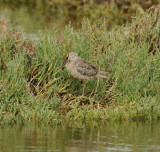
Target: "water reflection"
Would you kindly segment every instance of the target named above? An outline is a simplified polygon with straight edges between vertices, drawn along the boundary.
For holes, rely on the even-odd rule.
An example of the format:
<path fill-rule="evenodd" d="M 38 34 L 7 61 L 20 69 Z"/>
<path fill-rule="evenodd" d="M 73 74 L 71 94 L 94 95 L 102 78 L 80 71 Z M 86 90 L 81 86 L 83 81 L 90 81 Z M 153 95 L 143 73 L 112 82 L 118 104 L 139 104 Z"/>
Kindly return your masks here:
<path fill-rule="evenodd" d="M 101 152 L 106 151 L 123 151 L 121 152 L 130 151 L 160 151 L 160 135 L 159 137 L 160 132 L 159 127 L 160 129 L 160 122 L 135 122 L 119 123 L 121 122 L 113 123 L 106 122 L 92 123 L 80 123 L 75 126 L 70 126 L 65 123 L 57 125 L 47 126 L 38 126 L 34 125 L 22 126 L 16 126 L 0 127 L 0 146 L 1 152 L 5 152 L 30 151 L 58 151 L 63 152 L 68 151 L 72 152 L 99 151 Z"/>
<path fill-rule="evenodd" d="M 38 39 L 38 35 L 39 31 L 43 31 L 46 29 L 52 29 L 55 24 L 56 24 L 59 30 L 63 30 L 65 26 L 65 17 L 61 16 L 63 17 L 50 21 L 46 21 L 44 17 L 38 12 L 33 10 L 29 10 L 26 6 L 23 6 L 16 8 L 7 7 L 7 5 L 0 5 L 0 21 L 4 19 L 6 19 L 8 29 L 9 28 L 11 28 L 18 31 L 23 33 L 23 38 L 26 39 L 27 37 L 31 37 L 33 39 Z"/>

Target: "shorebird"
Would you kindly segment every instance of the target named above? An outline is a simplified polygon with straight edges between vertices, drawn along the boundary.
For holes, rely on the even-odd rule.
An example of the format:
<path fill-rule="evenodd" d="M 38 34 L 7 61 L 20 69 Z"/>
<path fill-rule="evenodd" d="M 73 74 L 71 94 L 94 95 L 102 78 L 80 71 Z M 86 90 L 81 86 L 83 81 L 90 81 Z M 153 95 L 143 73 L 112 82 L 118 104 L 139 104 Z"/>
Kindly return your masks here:
<path fill-rule="evenodd" d="M 86 61 L 80 57 L 78 57 L 77 53 L 73 52 L 70 52 L 67 57 L 66 61 L 62 66 L 63 68 L 66 64 L 66 68 L 71 75 L 75 78 L 83 81 L 91 80 L 95 78 L 107 78 L 106 76 L 106 72 L 102 71 L 101 71 L 96 67 L 92 65 L 92 64 L 87 61 Z"/>

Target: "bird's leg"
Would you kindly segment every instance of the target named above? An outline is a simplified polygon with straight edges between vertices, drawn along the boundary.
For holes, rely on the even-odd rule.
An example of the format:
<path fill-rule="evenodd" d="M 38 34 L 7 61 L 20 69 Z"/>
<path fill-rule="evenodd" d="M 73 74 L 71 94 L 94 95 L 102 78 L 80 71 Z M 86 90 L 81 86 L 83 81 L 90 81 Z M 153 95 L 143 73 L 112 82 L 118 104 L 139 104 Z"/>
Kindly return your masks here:
<path fill-rule="evenodd" d="M 96 96 L 97 91 L 99 84 L 99 76 L 97 79 L 97 83 L 94 94 L 94 99 Z"/>
<path fill-rule="evenodd" d="M 86 84 L 87 83 L 82 81 L 83 85 L 82 92 L 83 97 L 84 96 L 84 92 Z"/>

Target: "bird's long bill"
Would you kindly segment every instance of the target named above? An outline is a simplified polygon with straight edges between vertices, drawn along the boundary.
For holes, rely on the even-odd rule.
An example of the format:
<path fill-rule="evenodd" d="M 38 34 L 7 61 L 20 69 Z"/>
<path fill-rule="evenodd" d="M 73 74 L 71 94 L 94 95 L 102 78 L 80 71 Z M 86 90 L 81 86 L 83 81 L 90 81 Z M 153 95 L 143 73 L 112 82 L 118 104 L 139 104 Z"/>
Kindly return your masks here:
<path fill-rule="evenodd" d="M 67 61 L 59 68 L 63 68 L 68 62 L 68 59 Z"/>

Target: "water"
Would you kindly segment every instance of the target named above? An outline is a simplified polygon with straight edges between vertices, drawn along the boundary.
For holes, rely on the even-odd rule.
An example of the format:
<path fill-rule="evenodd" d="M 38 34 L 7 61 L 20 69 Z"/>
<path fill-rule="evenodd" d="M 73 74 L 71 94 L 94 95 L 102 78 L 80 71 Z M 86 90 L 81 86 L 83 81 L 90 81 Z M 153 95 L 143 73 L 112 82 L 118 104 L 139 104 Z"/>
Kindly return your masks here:
<path fill-rule="evenodd" d="M 83 123 L 79 122 L 75 125 L 69 125 L 66 123 L 58 124 L 52 124 L 52 126 L 39 126 L 35 125 L 21 126 L 10 126 L 0 127 L 0 151 L 3 152 L 57 152 L 108 152 L 112 151 L 121 152 L 143 152 L 147 151 L 158 152 L 160 151 L 160 121 L 156 122 L 122 122 L 124 123 L 116 122 L 113 123 L 109 122 L 100 122 L 96 123 L 90 122 Z"/>
<path fill-rule="evenodd" d="M 9 7 L 0 3 L 0 21 L 5 19 L 7 24 L 6 25 L 7 28 L 11 28 L 17 31 L 22 33 L 23 38 L 25 39 L 29 37 L 36 40 L 40 37 L 38 35 L 41 31 L 45 31 L 46 29 L 51 30 L 53 29 L 53 26 L 57 25 L 57 27 L 59 31 L 63 31 L 64 28 L 67 23 L 66 24 L 66 20 L 65 16 L 63 16 L 59 18 L 54 18 L 54 20 L 50 21 L 46 20 L 45 17 L 40 14 L 40 13 L 33 10 L 29 10 L 26 6 L 23 6 L 16 8 Z"/>

